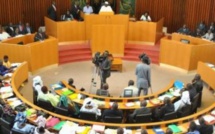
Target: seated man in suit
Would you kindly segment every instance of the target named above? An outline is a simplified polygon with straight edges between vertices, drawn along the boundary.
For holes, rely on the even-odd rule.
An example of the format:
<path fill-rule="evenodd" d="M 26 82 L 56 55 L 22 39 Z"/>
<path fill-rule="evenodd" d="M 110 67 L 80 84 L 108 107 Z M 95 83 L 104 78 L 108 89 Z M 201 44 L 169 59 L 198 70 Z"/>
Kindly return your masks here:
<path fill-rule="evenodd" d="M 147 114 L 151 113 L 151 110 L 145 106 L 147 106 L 147 101 L 143 100 L 142 99 L 140 106 L 142 107 L 140 109 L 136 109 L 130 116 L 129 114 L 129 122 L 134 122 L 134 120 L 136 116 L 136 115 L 143 114 Z"/>
<path fill-rule="evenodd" d="M 185 24 L 184 24 L 182 28 L 180 28 L 177 32 L 182 34 L 189 35 L 190 33 L 190 31 Z"/>
<path fill-rule="evenodd" d="M 24 28 L 24 34 L 29 34 L 33 33 L 32 27 L 30 27 L 29 23 L 26 23 L 25 27 Z"/>
<path fill-rule="evenodd" d="M 133 80 L 129 80 L 128 85 L 128 87 L 124 88 L 123 92 L 121 96 L 124 97 L 124 90 L 129 89 L 131 89 L 133 92 L 133 96 L 138 96 L 138 89 L 135 85 L 134 87 L 134 81 Z"/>
<path fill-rule="evenodd" d="M 98 89 L 96 92 L 96 95 L 103 96 L 110 96 L 108 89 L 109 87 L 107 83 L 104 83 L 102 87 L 102 89 Z"/>
<path fill-rule="evenodd" d="M 173 132 L 171 128 L 167 128 L 165 134 L 173 134 Z"/>
<path fill-rule="evenodd" d="M 213 134 L 213 126 L 211 125 L 207 125 L 207 124 L 203 117 L 199 118 L 199 124 L 201 125 L 197 125 L 197 129 L 200 133 L 201 134 Z"/>
<path fill-rule="evenodd" d="M 118 109 L 118 105 L 117 102 L 114 102 L 112 105 L 111 109 L 106 109 L 103 113 L 102 118 L 103 120 L 103 122 L 106 116 L 115 117 L 117 116 L 118 118 L 118 116 L 122 118 L 123 118 L 123 112 L 122 111 Z"/>
<path fill-rule="evenodd" d="M 38 32 L 35 34 L 34 39 L 35 43 L 37 41 L 42 41 L 46 39 L 47 37 L 47 35 L 43 32 L 41 28 L 39 28 Z"/>
<path fill-rule="evenodd" d="M 65 15 L 63 15 L 62 20 L 65 21 L 69 21 L 74 19 L 72 14 L 71 14 L 69 10 L 68 9 Z"/>
<path fill-rule="evenodd" d="M 165 97 L 164 100 L 164 105 L 161 107 L 155 110 L 155 116 L 154 114 L 155 119 L 158 119 L 159 120 L 163 118 L 165 114 L 170 113 L 175 111 L 174 105 L 172 104 L 170 98 L 169 97 Z"/>
<path fill-rule="evenodd" d="M 15 33 L 15 29 L 11 21 L 6 29 L 6 32 L 12 37 L 14 37 Z"/>

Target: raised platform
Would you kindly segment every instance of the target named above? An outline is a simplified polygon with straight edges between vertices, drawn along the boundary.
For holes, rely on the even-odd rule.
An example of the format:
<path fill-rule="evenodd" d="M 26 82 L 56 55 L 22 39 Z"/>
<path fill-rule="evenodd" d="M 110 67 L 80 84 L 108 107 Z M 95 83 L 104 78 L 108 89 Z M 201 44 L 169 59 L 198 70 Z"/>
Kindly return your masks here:
<path fill-rule="evenodd" d="M 92 59 L 92 54 L 90 44 L 87 42 L 73 42 L 69 43 L 59 43 L 58 49 L 59 47 L 59 64 L 81 61 L 88 61 Z M 150 58 L 152 63 L 155 64 L 159 64 L 159 58 L 160 46 L 161 45 L 157 44 L 154 46 L 147 45 L 131 44 L 125 44 L 125 50 L 124 57 L 119 57 L 123 59 L 120 60 L 138 61 L 140 61 L 139 60 L 138 56 L 143 53 L 146 53 L 149 57 Z M 122 69 L 117 69 L 118 71 L 122 71 Z"/>

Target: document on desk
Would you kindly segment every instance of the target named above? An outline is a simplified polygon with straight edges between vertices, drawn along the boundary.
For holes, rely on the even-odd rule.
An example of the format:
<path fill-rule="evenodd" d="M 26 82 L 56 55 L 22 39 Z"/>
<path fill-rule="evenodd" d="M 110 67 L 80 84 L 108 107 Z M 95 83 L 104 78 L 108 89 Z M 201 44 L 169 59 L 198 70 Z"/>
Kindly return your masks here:
<path fill-rule="evenodd" d="M 129 102 L 124 105 L 127 107 L 131 107 L 135 105 L 133 102 Z"/>
<path fill-rule="evenodd" d="M 207 115 L 203 116 L 204 120 L 209 123 L 214 122 L 215 121 L 215 117 L 211 115 Z"/>

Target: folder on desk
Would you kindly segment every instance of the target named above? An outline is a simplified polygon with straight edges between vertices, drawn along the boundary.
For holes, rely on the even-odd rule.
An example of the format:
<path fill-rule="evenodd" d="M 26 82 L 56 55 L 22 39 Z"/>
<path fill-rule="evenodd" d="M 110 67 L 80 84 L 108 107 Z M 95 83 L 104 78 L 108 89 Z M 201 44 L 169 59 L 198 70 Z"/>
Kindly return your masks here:
<path fill-rule="evenodd" d="M 66 122 L 67 121 L 60 121 L 60 122 L 56 124 L 53 128 L 53 129 L 58 130 L 60 130 Z"/>
<path fill-rule="evenodd" d="M 62 95 L 68 96 L 69 95 L 73 94 L 74 92 L 68 89 L 67 90 L 63 90 Z"/>
<path fill-rule="evenodd" d="M 53 84 L 52 83 L 51 88 L 55 90 L 62 89 L 64 87 L 58 83 L 57 84 Z"/>
<path fill-rule="evenodd" d="M 181 132 L 181 129 L 176 125 L 169 125 L 168 128 L 169 128 L 174 132 L 172 133 L 177 133 Z"/>
<path fill-rule="evenodd" d="M 160 128 L 153 128 L 153 130 L 155 133 L 156 134 L 164 134 L 164 131 Z"/>

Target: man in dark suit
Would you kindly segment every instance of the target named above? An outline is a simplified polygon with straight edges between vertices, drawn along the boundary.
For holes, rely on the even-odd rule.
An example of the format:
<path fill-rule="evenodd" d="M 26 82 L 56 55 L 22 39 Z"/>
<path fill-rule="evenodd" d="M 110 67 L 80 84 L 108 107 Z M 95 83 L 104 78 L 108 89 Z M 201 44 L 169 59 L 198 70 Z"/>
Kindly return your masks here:
<path fill-rule="evenodd" d="M 24 25 L 21 20 L 20 22 L 19 20 L 19 23 L 17 27 L 19 32 L 19 34 L 24 34 Z"/>
<path fill-rule="evenodd" d="M 194 88 L 195 88 L 197 93 L 199 93 L 198 107 L 200 107 L 201 106 L 202 96 L 203 85 L 203 81 L 201 80 L 201 76 L 198 74 L 197 73 L 192 81 L 192 84 Z"/>
<path fill-rule="evenodd" d="M 104 111 L 102 116 L 103 122 L 106 116 L 115 117 L 117 116 L 118 118 L 118 116 L 123 118 L 123 112 L 122 111 L 118 109 L 118 105 L 117 102 L 114 102 L 112 105 L 111 109 L 108 109 Z"/>
<path fill-rule="evenodd" d="M 74 18 L 74 19 L 78 20 L 82 19 L 80 17 L 81 8 L 79 7 L 79 3 L 77 2 L 76 1 L 74 5 L 72 5 L 71 12 Z"/>
<path fill-rule="evenodd" d="M 6 27 L 6 32 L 12 37 L 16 36 L 15 35 L 15 29 L 12 23 L 10 22 L 7 28 Z"/>
<path fill-rule="evenodd" d="M 206 122 L 202 116 L 200 119 L 199 117 L 199 124 L 201 124 L 197 126 L 197 130 L 201 133 L 199 134 L 213 134 L 213 126 L 211 125 L 207 125 Z"/>
<path fill-rule="evenodd" d="M 155 120 L 159 120 L 163 118 L 165 114 L 170 113 L 174 111 L 175 111 L 174 105 L 172 104 L 170 98 L 169 97 L 165 97 L 164 100 L 164 105 L 161 107 L 157 109 L 155 109 L 155 111 L 154 116 Z"/>
<path fill-rule="evenodd" d="M 147 106 L 147 102 L 144 100 L 142 100 L 140 106 L 142 107 L 140 109 L 136 109 L 133 113 L 129 115 L 129 122 L 134 122 L 134 118 L 135 120 L 136 115 L 143 114 L 147 114 L 151 113 L 151 110 L 150 109 L 145 106 Z"/>
<path fill-rule="evenodd" d="M 24 28 L 24 34 L 29 34 L 33 33 L 33 31 L 29 24 L 30 23 L 26 23 L 25 27 Z"/>
<path fill-rule="evenodd" d="M 34 39 L 35 43 L 37 41 L 42 41 L 46 39 L 47 37 L 47 35 L 43 32 L 41 28 L 40 27 L 38 31 L 35 35 Z"/>
<path fill-rule="evenodd" d="M 48 17 L 53 20 L 56 21 L 57 21 L 57 15 L 56 10 L 57 12 L 56 5 L 55 1 L 52 1 L 52 5 L 48 8 L 47 14 L 48 12 Z"/>
<path fill-rule="evenodd" d="M 191 83 L 188 83 L 186 86 L 189 92 L 190 98 L 191 103 L 192 102 L 194 98 L 197 94 L 197 92 L 195 88 L 193 87 Z"/>
<path fill-rule="evenodd" d="M 110 78 L 111 73 L 110 75 L 111 71 L 111 61 L 108 56 L 109 56 L 109 52 L 107 51 L 106 50 L 103 54 L 103 61 L 102 61 L 100 66 L 101 72 L 100 76 L 101 74 L 101 88 L 103 84 L 106 83 L 106 80 L 109 76 Z"/>
<path fill-rule="evenodd" d="M 190 33 L 190 31 L 185 24 L 184 24 L 182 28 L 180 28 L 177 32 L 182 34 L 189 35 Z"/>

